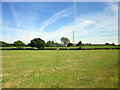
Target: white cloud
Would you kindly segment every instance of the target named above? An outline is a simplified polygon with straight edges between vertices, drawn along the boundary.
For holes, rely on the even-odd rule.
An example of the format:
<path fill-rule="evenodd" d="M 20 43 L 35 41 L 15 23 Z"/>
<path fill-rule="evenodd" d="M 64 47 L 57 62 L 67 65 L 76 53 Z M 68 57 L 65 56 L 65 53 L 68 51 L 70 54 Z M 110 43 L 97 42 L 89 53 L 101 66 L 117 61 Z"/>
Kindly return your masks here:
<path fill-rule="evenodd" d="M 66 9 L 65 9 L 56 13 L 53 15 L 48 19 L 42 23 L 40 28 L 38 29 L 41 31 L 42 31 L 48 26 L 52 24 L 58 20 L 69 15 L 69 8 L 68 8 Z"/>
<path fill-rule="evenodd" d="M 118 39 L 118 34 L 117 36 L 118 30 L 118 17 L 116 16 L 118 16 L 117 12 L 118 14 L 117 8 L 117 4 L 111 3 L 113 4 L 106 5 L 106 6 L 103 11 L 91 13 L 89 14 L 83 14 L 85 15 L 81 17 L 81 16 L 77 18 L 77 21 L 75 21 L 69 25 L 64 26 L 60 28 L 54 32 L 53 32 L 50 34 L 51 38 L 58 40 L 59 38 L 59 41 L 62 36 L 65 36 L 71 39 L 72 42 L 72 32 L 74 29 L 75 33 L 75 40 L 76 44 L 79 40 L 82 40 L 86 42 L 88 41 L 94 43 L 103 43 L 107 42 L 107 41 L 112 43 L 113 42 L 117 43 Z M 104 37 L 103 34 L 107 34 Z M 90 37 L 92 41 L 89 40 Z M 113 35 L 112 35 L 109 34 L 113 33 Z M 107 35 L 111 35 L 110 36 L 108 36 Z M 98 36 L 99 34 L 99 38 Z M 111 6 L 112 5 L 114 6 Z"/>
<path fill-rule="evenodd" d="M 44 30 L 47 26 L 52 24 L 63 17 L 67 16 L 69 14 L 68 11 L 64 10 L 57 13 L 52 16 L 47 20 L 42 23 L 42 27 L 39 28 L 39 31 L 27 30 L 14 29 L 10 28 L 4 29 L 5 30 L 10 30 L 12 32 L 16 32 L 16 38 L 12 39 L 11 39 L 7 41 L 19 39 L 27 43 L 31 41 L 30 40 L 36 37 L 38 37 L 44 39 L 45 41 L 52 40 L 59 42 L 60 42 L 60 38 L 64 36 L 64 37 L 68 37 L 72 42 L 72 35 L 73 29 L 75 32 L 75 40 L 76 44 L 79 40 L 82 40 L 84 44 L 85 43 L 103 43 L 107 42 L 114 43 L 118 43 L 118 35 L 117 37 L 118 29 L 118 21 L 117 23 L 118 18 L 117 15 L 118 17 L 117 5 L 113 3 L 113 4 L 106 5 L 106 6 L 102 11 L 98 12 L 91 13 L 89 14 L 85 14 L 78 17 L 77 16 L 77 20 L 74 21 L 70 23 L 72 24 L 66 25 L 65 25 L 61 27 L 55 31 L 48 33 L 44 32 Z M 6 37 L 8 36 L 3 36 L 5 37 L 4 40 L 7 40 Z M 106 36 L 109 35 L 111 36 Z M 114 35 L 116 36 L 113 36 Z"/>
<path fill-rule="evenodd" d="M 84 22 L 90 24 L 88 23 L 93 23 L 93 21 L 89 20 L 85 20 Z"/>
<path fill-rule="evenodd" d="M 19 30 L 20 27 L 24 29 L 30 29 L 28 28 L 35 29 L 36 29 L 36 26 L 34 22 L 36 22 L 38 18 L 37 15 L 38 14 L 29 8 L 25 9 L 27 8 L 24 8 L 25 6 L 18 6 L 20 5 L 16 6 L 17 5 L 13 3 L 9 3 L 10 6 L 9 6 L 12 12 L 12 16 L 14 17 L 12 17 L 14 21 L 12 21 L 16 23 L 16 26 Z M 20 10 L 22 11 L 19 11 L 18 7 L 19 8 L 20 7 L 21 9 Z"/>

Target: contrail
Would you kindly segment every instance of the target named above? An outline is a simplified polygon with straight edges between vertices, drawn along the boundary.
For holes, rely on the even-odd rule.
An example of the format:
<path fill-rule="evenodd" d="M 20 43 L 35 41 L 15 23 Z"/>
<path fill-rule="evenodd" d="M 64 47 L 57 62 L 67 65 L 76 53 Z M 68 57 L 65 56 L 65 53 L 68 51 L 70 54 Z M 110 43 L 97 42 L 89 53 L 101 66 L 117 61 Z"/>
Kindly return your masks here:
<path fill-rule="evenodd" d="M 73 5 L 74 10 L 74 14 L 75 22 L 77 18 L 76 11 L 76 0 L 74 0 Z"/>

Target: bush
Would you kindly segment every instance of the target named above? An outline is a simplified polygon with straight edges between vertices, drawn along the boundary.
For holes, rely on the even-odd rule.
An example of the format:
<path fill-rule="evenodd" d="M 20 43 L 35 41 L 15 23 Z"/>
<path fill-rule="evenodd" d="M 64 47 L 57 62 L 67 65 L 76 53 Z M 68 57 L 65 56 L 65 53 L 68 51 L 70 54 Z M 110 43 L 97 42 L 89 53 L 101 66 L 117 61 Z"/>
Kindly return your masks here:
<path fill-rule="evenodd" d="M 73 46 L 73 43 L 70 43 L 66 46 L 68 47 Z"/>

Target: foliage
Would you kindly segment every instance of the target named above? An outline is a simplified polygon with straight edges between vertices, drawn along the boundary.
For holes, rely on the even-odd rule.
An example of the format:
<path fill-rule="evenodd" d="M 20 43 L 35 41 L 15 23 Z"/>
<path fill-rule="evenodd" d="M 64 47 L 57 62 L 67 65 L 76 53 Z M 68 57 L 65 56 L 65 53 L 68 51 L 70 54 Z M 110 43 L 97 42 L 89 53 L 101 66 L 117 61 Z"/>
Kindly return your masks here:
<path fill-rule="evenodd" d="M 100 45 L 102 46 L 98 45 L 92 45 L 86 46 L 87 45 L 83 46 L 80 48 L 85 49 L 90 49 L 88 50 L 92 49 L 90 50 L 97 49 L 120 49 L 120 45 L 113 45 L 115 46 L 109 45 Z M 59 47 L 55 46 L 57 47 L 46 47 L 43 49 L 48 50 L 59 50 L 57 49 L 62 50 L 64 49 L 69 50 L 76 50 L 80 49 L 79 45 L 78 47 L 61 47 L 57 46 Z M 5 50 L 12 50 L 10 49 L 14 50 L 12 49 L 17 50 L 17 48 L 15 47 L 0 47 L 0 49 Z M 32 48 L 28 46 L 29 47 L 24 47 L 24 50 L 34 50 L 32 49 L 36 50 L 38 48 L 34 47 Z"/>
<path fill-rule="evenodd" d="M 14 42 L 14 46 L 18 47 L 19 48 L 26 46 L 24 45 L 26 44 L 19 40 Z"/>
<path fill-rule="evenodd" d="M 66 46 L 68 47 L 73 46 L 73 43 L 70 43 Z"/>
<path fill-rule="evenodd" d="M 62 37 L 61 40 L 62 43 L 66 45 L 70 43 L 70 40 L 68 38 L 64 37 Z"/>
<path fill-rule="evenodd" d="M 7 43 L 3 41 L 0 41 L 0 47 L 14 47 L 14 44 Z"/>
<path fill-rule="evenodd" d="M 62 45 L 58 43 L 53 41 L 48 41 L 45 46 L 48 47 L 60 47 Z"/>
<path fill-rule="evenodd" d="M 110 44 L 113 45 L 115 45 L 115 43 Z"/>
<path fill-rule="evenodd" d="M 16 47 L 14 46 L 16 45 L 12 44 L 7 43 L 6 47 Z"/>
<path fill-rule="evenodd" d="M 62 45 L 59 43 L 55 43 L 56 48 L 57 47 L 60 47 Z"/>
<path fill-rule="evenodd" d="M 48 41 L 46 44 L 47 47 L 54 47 L 55 46 L 55 42 L 53 41 Z"/>
<path fill-rule="evenodd" d="M 109 45 L 109 43 L 105 43 L 105 45 Z"/>
<path fill-rule="evenodd" d="M 39 38 L 34 38 L 36 39 L 31 40 L 31 44 L 29 44 L 33 47 L 37 47 L 39 49 L 44 49 L 45 45 L 45 41 Z"/>
<path fill-rule="evenodd" d="M 6 47 L 7 45 L 7 43 L 2 41 L 0 41 L 0 47 Z"/>
<path fill-rule="evenodd" d="M 33 48 L 35 46 L 30 43 L 27 44 L 28 47 L 32 47 Z"/>
<path fill-rule="evenodd" d="M 77 45 L 76 43 L 76 46 L 81 46 L 82 45 L 82 41 L 79 41 Z"/>

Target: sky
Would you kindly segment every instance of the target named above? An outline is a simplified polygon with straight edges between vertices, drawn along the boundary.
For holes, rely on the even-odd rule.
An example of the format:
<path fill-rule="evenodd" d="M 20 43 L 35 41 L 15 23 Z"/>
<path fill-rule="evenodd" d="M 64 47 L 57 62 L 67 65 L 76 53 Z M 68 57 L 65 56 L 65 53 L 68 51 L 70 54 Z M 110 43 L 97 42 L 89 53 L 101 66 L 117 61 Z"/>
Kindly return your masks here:
<path fill-rule="evenodd" d="M 82 41 L 84 43 L 103 44 L 107 42 L 108 43 L 114 43 L 118 44 L 118 3 L 108 2 L 3 2 L 0 5 L 2 8 L 2 21 L 0 21 L 0 27 L 2 31 L 0 41 L 4 41 L 9 43 L 13 43 L 15 41 L 20 40 L 27 44 L 28 43 L 33 39 L 36 38 L 40 38 L 46 41 L 52 40 L 56 42 L 60 42 L 61 37 L 65 37 L 69 38 L 72 43 L 73 41 L 73 29 L 74 31 L 74 43 L 79 43 L 77 42 Z"/>

